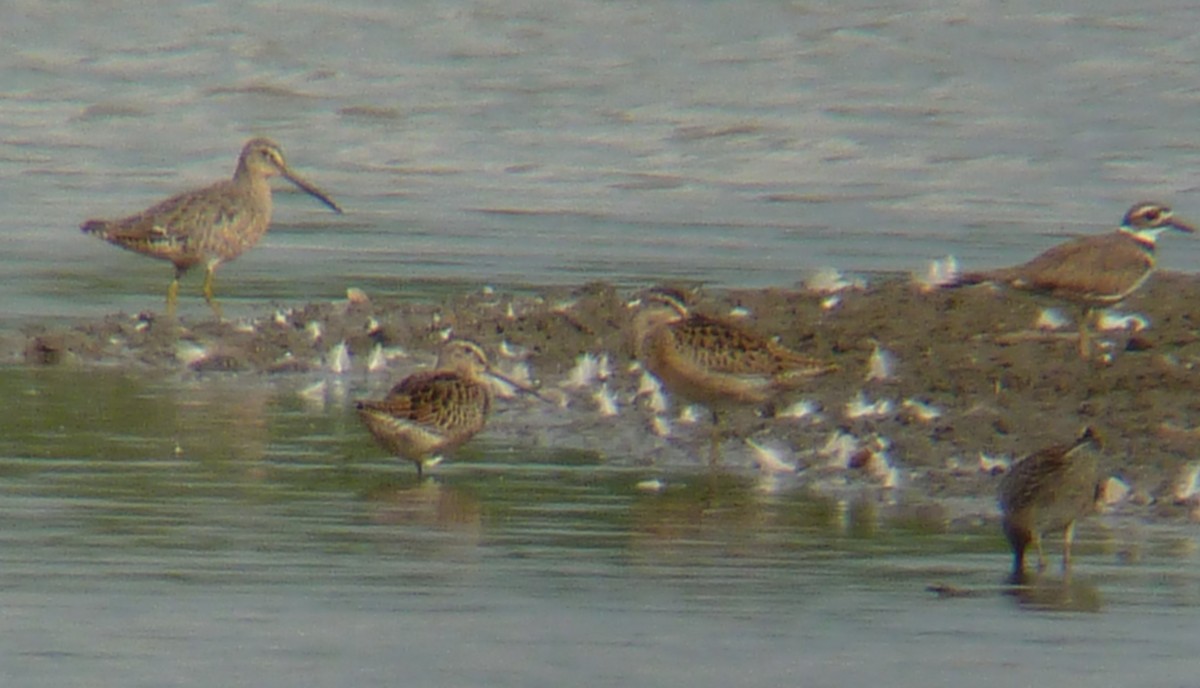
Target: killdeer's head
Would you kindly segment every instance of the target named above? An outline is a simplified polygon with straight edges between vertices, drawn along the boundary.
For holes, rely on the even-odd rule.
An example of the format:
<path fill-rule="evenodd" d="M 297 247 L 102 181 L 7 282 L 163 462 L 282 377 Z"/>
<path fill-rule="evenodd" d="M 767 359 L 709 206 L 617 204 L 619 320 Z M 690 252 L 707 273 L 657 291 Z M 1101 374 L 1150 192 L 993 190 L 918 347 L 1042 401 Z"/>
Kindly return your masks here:
<path fill-rule="evenodd" d="M 1163 204 L 1151 202 L 1140 202 L 1131 207 L 1122 220 L 1120 230 L 1129 234 L 1140 241 L 1153 245 L 1161 233 L 1169 229 L 1174 229 L 1188 233 L 1194 233 L 1196 228 L 1176 217 L 1171 209 Z"/>

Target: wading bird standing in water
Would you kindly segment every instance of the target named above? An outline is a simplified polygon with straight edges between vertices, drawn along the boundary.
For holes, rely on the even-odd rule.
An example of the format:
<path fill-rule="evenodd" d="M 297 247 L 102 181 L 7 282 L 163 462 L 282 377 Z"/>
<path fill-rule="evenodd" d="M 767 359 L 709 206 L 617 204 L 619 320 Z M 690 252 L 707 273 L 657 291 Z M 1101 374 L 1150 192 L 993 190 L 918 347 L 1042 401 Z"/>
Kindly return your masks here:
<path fill-rule="evenodd" d="M 289 169 L 278 144 L 266 138 L 255 138 L 245 144 L 232 179 L 174 196 L 139 213 L 120 220 L 89 220 L 81 226 L 82 231 L 134 252 L 171 262 L 175 267 L 175 274 L 167 293 L 167 314 L 173 316 L 177 302 L 180 278 L 192 267 L 203 264 L 206 271 L 203 290 L 206 300 L 219 319 L 221 311 L 213 296 L 214 271 L 222 263 L 232 260 L 259 242 L 270 225 L 272 213 L 272 197 L 269 179 L 274 176 L 282 176 L 338 213 L 343 211 L 328 195 Z"/>
<path fill-rule="evenodd" d="M 356 407 L 360 418 L 379 444 L 394 454 L 416 464 L 419 479 L 425 467 L 436 465 L 441 459 L 441 454 L 457 448 L 482 430 L 486 423 L 493 399 L 492 387 L 486 376 L 496 378 L 520 391 L 540 397 L 535 390 L 493 371 L 484 352 L 477 344 L 464 340 L 450 340 L 441 350 L 434 370 L 414 373 L 395 385 L 383 400 L 376 401 L 358 400 Z"/>

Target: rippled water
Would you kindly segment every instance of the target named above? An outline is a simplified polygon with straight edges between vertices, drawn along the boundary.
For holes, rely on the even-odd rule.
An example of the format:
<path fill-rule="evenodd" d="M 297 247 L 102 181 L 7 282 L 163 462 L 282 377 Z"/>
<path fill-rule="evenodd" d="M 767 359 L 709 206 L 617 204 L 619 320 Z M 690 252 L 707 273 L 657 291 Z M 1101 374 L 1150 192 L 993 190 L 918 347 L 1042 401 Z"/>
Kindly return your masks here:
<path fill-rule="evenodd" d="M 229 175 L 242 141 L 258 133 L 280 140 L 293 166 L 331 193 L 349 212 L 339 217 L 292 190 L 277 195 L 275 224 L 263 244 L 218 273 L 227 312 L 260 312 L 268 302 L 336 298 L 349 286 L 418 299 L 469 283 L 640 283 L 681 276 L 721 285 L 790 285 L 813 267 L 907 271 L 949 251 L 971 265 L 1014 263 L 1068 233 L 1104 229 L 1138 198 L 1163 199 L 1196 218 L 1199 8 L 1188 2 L 959 3 L 652 2 L 168 3 L 47 3 L 17 0 L 0 7 L 0 297 L 2 325 L 160 307 L 171 268 L 79 236 L 82 219 L 131 213 L 166 195 Z M 764 496 L 751 475 L 711 475 L 683 464 L 650 469 L 636 447 L 597 453 L 589 435 L 531 444 L 509 412 L 424 485 L 373 446 L 351 413 L 348 399 L 374 385 L 359 380 L 317 405 L 297 393 L 304 380 L 107 370 L 67 371 L 0 368 L 0 510 L 6 523 L 0 554 L 4 685 L 963 685 L 1188 685 L 1200 588 L 1193 528 L 1100 520 L 1084 533 L 1079 573 L 1066 590 L 1049 585 L 1022 599 L 1001 593 L 1008 552 L 993 523 L 920 524 L 800 489 Z M 1194 242 L 1170 237 L 1162 264 L 1190 271 L 1200 254 Z M 185 283 L 184 309 L 201 309 L 195 275 Z M 924 590 L 935 582 L 969 593 L 944 600 Z M 651 477 L 667 483 L 660 495 L 636 487 Z"/>
<path fill-rule="evenodd" d="M 0 167 L 1 235 L 0 294 L 11 313 L 79 315 L 158 305 L 170 268 L 78 236 L 83 218 L 125 215 L 167 195 L 230 174 L 239 147 L 252 134 L 270 134 L 282 143 L 294 166 L 331 192 L 349 211 L 340 218 L 295 192 L 279 199 L 275 227 L 262 246 L 221 271 L 220 291 L 251 303 L 337 296 L 351 283 L 401 295 L 423 294 L 426 280 L 556 283 L 601 279 L 638 283 L 679 275 L 725 285 L 789 285 L 819 265 L 856 270 L 909 270 L 948 252 L 971 264 L 1004 264 L 1029 256 L 1062 234 L 1110 228 L 1135 199 L 1160 198 L 1191 214 L 1200 167 L 1193 135 L 1200 8 L 1173 0 L 942 5 L 896 0 L 888 3 L 716 2 L 481 2 L 163 3 L 129 8 L 105 1 L 70 8 L 18 0 L 0 9 Z M 1196 243 L 1171 239 L 1165 267 L 1189 270 L 1200 256 Z"/>
<path fill-rule="evenodd" d="M 1193 529 L 1099 519 L 1081 531 L 1076 577 L 1065 589 L 1056 575 L 1018 599 L 1000 585 L 1009 557 L 994 523 L 953 522 L 894 515 L 870 493 L 842 499 L 802 489 L 766 494 L 741 472 L 714 474 L 685 466 L 645 466 L 638 453 L 603 456 L 576 439 L 551 449 L 521 440 L 522 414 L 502 407 L 488 432 L 424 482 L 380 452 L 359 427 L 347 400 L 367 386 L 361 379 L 319 403 L 300 394 L 310 380 L 98 370 L 6 370 L 0 381 L 11 410 L 0 419 L 0 512 L 3 518 L 0 673 L 6 685 L 522 685 L 848 685 L 1014 685 L 1049 679 L 1068 685 L 1178 685 L 1191 674 L 1191 647 L 1200 590 Z M 946 585 L 963 594 L 943 600 L 925 588 Z M 657 493 L 638 486 L 651 478 L 666 484 Z"/>

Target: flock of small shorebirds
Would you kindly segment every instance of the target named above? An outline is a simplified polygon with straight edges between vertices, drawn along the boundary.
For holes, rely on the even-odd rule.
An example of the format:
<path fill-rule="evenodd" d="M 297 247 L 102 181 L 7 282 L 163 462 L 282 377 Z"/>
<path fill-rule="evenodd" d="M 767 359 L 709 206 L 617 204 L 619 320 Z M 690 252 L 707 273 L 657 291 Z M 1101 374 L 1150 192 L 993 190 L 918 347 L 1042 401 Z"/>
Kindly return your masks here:
<path fill-rule="evenodd" d="M 717 463 L 723 412 L 734 406 L 765 406 L 802 387 L 808 379 L 836 370 L 836 364 L 806 356 L 730 320 L 689 311 L 681 294 L 663 289 L 643 298 L 633 322 L 636 357 L 672 396 L 708 407 L 713 417 L 711 462 Z M 277 143 L 257 137 L 243 147 L 233 179 L 171 197 L 135 215 L 115 221 L 89 220 L 80 229 L 133 252 L 172 262 L 176 270 L 167 295 L 167 314 L 175 314 L 180 278 L 194 266 L 205 266 L 204 297 L 219 319 L 221 312 L 212 292 L 215 269 L 255 245 L 267 231 L 272 215 L 270 177 L 282 176 L 338 213 L 342 210 L 326 193 L 290 170 Z M 1079 238 L 1057 245 L 1022 265 L 983 272 L 949 274 L 938 280 L 945 287 L 989 282 L 1044 293 L 1081 307 L 1079 349 L 1084 358 L 1093 356 L 1090 322 L 1096 307 L 1118 303 L 1142 286 L 1155 268 L 1155 241 L 1165 230 L 1196 231 L 1161 203 L 1140 202 L 1128 210 L 1116 232 Z M 484 351 L 473 342 L 453 338 L 442 346 L 435 369 L 406 376 L 381 400 L 356 402 L 358 414 L 375 439 L 391 452 L 416 464 L 418 474 L 479 432 L 486 423 L 493 397 L 491 376 L 525 393 L 541 397 L 537 390 L 493 370 Z M 1098 434 L 1089 426 L 1073 443 L 1042 449 L 1015 463 L 1001 481 L 999 498 L 1005 534 L 1013 550 L 1013 579 L 1023 580 L 1026 551 L 1031 544 L 1037 550 L 1039 571 L 1045 567 L 1042 534 L 1057 533 L 1063 535 L 1063 571 L 1068 571 L 1075 522 L 1094 510 L 1100 487 Z"/>

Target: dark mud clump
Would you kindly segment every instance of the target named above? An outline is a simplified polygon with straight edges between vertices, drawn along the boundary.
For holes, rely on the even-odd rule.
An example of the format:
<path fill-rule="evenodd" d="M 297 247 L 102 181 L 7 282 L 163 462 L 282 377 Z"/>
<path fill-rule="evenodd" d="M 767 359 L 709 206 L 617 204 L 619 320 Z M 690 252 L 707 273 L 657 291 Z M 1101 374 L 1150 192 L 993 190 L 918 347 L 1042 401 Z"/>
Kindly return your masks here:
<path fill-rule="evenodd" d="M 785 289 L 714 291 L 694 295 L 692 308 L 724 318 L 732 313 L 748 327 L 779 339 L 782 344 L 838 363 L 839 371 L 814 380 L 800 396 L 813 402 L 821 420 L 801 422 L 767 418 L 749 412 L 733 422 L 735 431 L 811 449 L 796 452 L 805 466 L 829 461 L 831 437 L 839 433 L 859 440 L 864 452 L 885 448 L 890 464 L 930 497 L 991 495 L 995 482 L 980 466 L 991 457 L 1013 457 L 1072 439 L 1085 423 L 1097 428 L 1105 440 L 1106 471 L 1133 487 L 1132 500 L 1160 516 L 1188 515 L 1189 504 L 1179 503 L 1177 485 L 1200 440 L 1195 418 L 1200 411 L 1200 313 L 1200 281 L 1188 275 L 1160 274 L 1120 307 L 1122 311 L 1144 315 L 1150 326 L 1138 332 L 1101 333 L 1096 360 L 1079 356 L 1075 306 L 987 286 L 923 291 L 906 278 L 877 279 L 866 289 L 847 289 L 832 295 Z M 151 314 L 112 316 L 67 328 L 45 326 L 29 329 L 13 345 L 8 357 L 33 365 L 106 364 L 279 374 L 322 369 L 335 346 L 344 343 L 354 361 L 365 361 L 376 347 L 433 352 L 447 335 L 470 338 L 494 352 L 502 345 L 524 351 L 535 377 L 547 388 L 558 386 L 583 354 L 609 354 L 615 385 L 633 397 L 639 374 L 630 372 L 629 303 L 638 296 L 602 283 L 574 288 L 549 288 L 530 293 L 508 293 L 486 289 L 463 293 L 436 304 L 363 298 L 273 311 L 251 321 L 219 322 L 211 318 L 168 320 Z M 1041 331 L 1033 327 L 1045 307 L 1056 307 L 1071 318 L 1059 331 Z M 877 350 L 894 362 L 889 374 L 867 379 Z M 844 463 L 852 468 L 870 463 L 852 450 Z"/>

